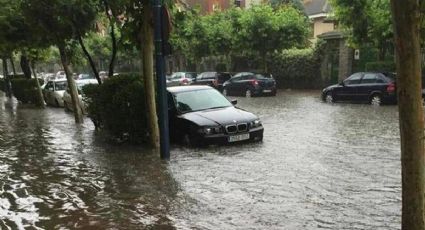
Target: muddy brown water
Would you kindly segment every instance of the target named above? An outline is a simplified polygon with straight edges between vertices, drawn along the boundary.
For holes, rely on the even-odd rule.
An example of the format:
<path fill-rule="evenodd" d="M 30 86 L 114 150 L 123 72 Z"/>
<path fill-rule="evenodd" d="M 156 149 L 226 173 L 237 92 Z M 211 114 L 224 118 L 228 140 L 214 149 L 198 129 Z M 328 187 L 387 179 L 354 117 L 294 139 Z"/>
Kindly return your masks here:
<path fill-rule="evenodd" d="M 326 104 L 319 101 L 319 91 L 283 91 L 275 97 L 253 98 L 238 98 L 238 106 L 261 116 L 265 129 L 264 142 L 258 143 L 201 149 L 190 149 L 172 145 L 172 159 L 168 162 L 161 161 L 157 155 L 144 148 L 124 145 L 114 146 L 95 134 L 93 126 L 88 119 L 83 125 L 74 126 L 72 114 L 56 108 L 41 110 L 19 104 L 0 95 L 0 229 L 400 229 L 401 198 L 399 138 L 396 106 L 373 107 L 368 105 L 348 104 Z"/>

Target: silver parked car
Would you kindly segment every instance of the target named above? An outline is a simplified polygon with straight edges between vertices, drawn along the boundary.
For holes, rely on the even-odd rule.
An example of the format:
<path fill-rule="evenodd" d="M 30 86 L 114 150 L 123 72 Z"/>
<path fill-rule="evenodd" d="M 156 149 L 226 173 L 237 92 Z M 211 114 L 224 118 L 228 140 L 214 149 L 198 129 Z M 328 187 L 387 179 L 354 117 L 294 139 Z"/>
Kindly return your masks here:
<path fill-rule="evenodd" d="M 168 78 L 167 85 L 168 87 L 173 86 L 180 86 L 189 85 L 193 82 L 196 77 L 197 74 L 193 72 L 175 72 L 177 73 L 173 73 L 169 79 Z"/>
<path fill-rule="evenodd" d="M 89 84 L 98 84 L 97 80 L 95 79 L 88 79 L 84 80 L 76 80 L 75 82 L 77 87 L 79 100 L 80 104 L 82 108 L 82 113 L 85 114 L 86 114 L 86 110 L 87 106 L 83 100 L 82 99 L 81 91 L 83 86 Z M 64 94 L 63 95 L 64 106 L 66 111 L 73 111 L 72 100 L 69 87 L 68 86 Z"/>
<path fill-rule="evenodd" d="M 63 96 L 65 91 L 67 87 L 67 81 L 65 80 L 49 80 L 45 85 L 43 89 L 43 94 L 46 104 L 51 105 L 58 107 L 63 107 L 64 105 Z"/>

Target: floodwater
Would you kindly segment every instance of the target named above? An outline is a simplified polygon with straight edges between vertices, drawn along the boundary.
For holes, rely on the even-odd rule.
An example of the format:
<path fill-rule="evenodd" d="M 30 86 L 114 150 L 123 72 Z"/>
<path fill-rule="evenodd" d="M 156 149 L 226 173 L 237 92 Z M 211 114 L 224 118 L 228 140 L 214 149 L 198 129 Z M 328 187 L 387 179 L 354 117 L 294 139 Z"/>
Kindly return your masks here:
<path fill-rule="evenodd" d="M 0 229 L 400 229 L 401 196 L 399 139 L 397 110 L 395 106 L 372 107 L 368 105 L 350 104 L 326 104 L 319 101 L 319 91 L 284 92 L 275 97 L 255 98 L 238 98 L 240 107 L 261 116 L 265 129 L 264 141 L 259 143 L 201 149 L 190 149 L 173 145 L 171 161 L 161 161 L 157 155 L 144 148 L 124 145 L 114 146 L 95 133 L 90 120 L 76 127 L 71 114 L 56 108 L 40 110 L 11 101 L 0 95 Z"/>

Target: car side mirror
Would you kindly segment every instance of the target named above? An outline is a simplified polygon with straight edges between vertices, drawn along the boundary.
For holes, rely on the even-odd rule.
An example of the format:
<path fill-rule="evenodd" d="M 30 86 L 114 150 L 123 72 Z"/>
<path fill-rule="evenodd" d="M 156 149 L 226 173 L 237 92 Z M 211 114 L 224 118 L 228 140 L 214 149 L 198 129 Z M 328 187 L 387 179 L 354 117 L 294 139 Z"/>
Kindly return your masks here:
<path fill-rule="evenodd" d="M 238 101 L 236 99 L 232 99 L 234 100 L 231 100 L 231 104 L 234 105 L 236 105 Z"/>

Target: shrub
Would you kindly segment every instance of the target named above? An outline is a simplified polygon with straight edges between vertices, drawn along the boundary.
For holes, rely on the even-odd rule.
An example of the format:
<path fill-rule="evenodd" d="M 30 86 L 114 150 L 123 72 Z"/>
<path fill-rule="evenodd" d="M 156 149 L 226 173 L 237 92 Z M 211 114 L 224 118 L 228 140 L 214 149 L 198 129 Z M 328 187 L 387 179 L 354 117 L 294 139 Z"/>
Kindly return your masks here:
<path fill-rule="evenodd" d="M 140 143 L 146 141 L 148 134 L 143 84 L 138 74 L 124 74 L 126 75 L 115 76 L 104 81 L 103 85 L 88 85 L 83 87 L 83 97 L 88 106 L 88 114 L 96 127 L 105 131 L 113 137 L 133 143 Z"/>
<path fill-rule="evenodd" d="M 14 96 L 15 96 L 17 100 L 23 103 L 37 103 L 38 101 L 37 99 L 38 95 L 36 83 L 36 79 L 16 78 L 12 79 L 11 78 L 12 92 Z M 38 79 L 40 85 L 43 85 L 44 81 L 42 79 Z"/>
<path fill-rule="evenodd" d="M 3 77 L 1 80 L 0 78 L 0 90 L 4 92 L 5 92 L 5 81 Z"/>
<path fill-rule="evenodd" d="M 369 62 L 365 64 L 365 70 L 367 71 L 386 72 L 395 72 L 396 70 L 395 63 L 392 61 L 379 61 L 375 62 Z"/>
<path fill-rule="evenodd" d="M 277 88 L 294 88 L 298 89 L 315 88 L 320 88 L 323 84 L 320 71 L 321 69 L 321 64 L 322 50 L 320 46 L 314 49 L 309 48 L 305 49 L 296 49 L 284 50 L 283 52 L 274 54 L 269 62 L 269 71 L 274 77 L 277 83 Z"/>

